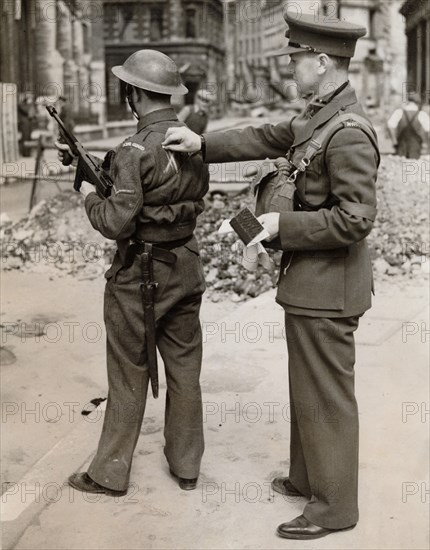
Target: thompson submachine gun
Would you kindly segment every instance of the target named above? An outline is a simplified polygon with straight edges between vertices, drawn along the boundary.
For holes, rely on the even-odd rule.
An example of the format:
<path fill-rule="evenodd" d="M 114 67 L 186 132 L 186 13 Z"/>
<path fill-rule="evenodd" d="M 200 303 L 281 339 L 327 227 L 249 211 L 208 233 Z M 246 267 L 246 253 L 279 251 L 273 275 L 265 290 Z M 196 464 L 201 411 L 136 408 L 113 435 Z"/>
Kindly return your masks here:
<path fill-rule="evenodd" d="M 56 109 L 51 106 L 45 107 L 52 118 L 53 117 L 59 126 L 61 138 L 69 147 L 74 157 L 78 157 L 78 163 L 76 169 L 76 173 L 73 187 L 78 193 L 83 180 L 87 181 L 96 187 L 97 194 L 102 198 L 106 198 L 110 196 L 113 185 L 113 182 L 109 175 L 102 169 L 94 158 L 90 155 L 76 138 L 71 131 L 68 130 L 59 116 Z M 70 165 L 74 158 L 67 154 L 66 158 L 63 162 L 64 165 Z"/>

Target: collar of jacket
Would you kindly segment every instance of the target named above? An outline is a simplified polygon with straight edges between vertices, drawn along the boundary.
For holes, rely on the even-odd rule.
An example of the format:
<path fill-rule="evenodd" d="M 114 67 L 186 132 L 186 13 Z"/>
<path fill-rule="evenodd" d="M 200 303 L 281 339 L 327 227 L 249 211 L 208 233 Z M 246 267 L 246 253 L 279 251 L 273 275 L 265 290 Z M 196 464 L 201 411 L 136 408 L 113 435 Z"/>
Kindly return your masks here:
<path fill-rule="evenodd" d="M 296 147 L 311 138 L 316 128 L 324 124 L 340 111 L 344 110 L 348 106 L 357 103 L 357 98 L 354 90 L 349 83 L 340 93 L 331 96 L 327 103 L 314 115 L 295 137 L 292 147 Z"/>
<path fill-rule="evenodd" d="M 137 128 L 137 132 L 141 131 L 150 125 L 158 122 L 171 121 L 178 121 L 174 108 L 170 107 L 156 110 L 149 113 L 141 118 L 138 123 Z"/>
<path fill-rule="evenodd" d="M 333 91 L 326 94 L 322 96 L 315 95 L 310 98 L 307 105 L 306 110 L 310 112 L 311 116 L 308 117 L 310 118 L 313 116 L 322 108 L 327 104 L 332 101 L 335 96 L 339 95 L 342 91 L 348 87 L 350 81 L 346 81 Z"/>

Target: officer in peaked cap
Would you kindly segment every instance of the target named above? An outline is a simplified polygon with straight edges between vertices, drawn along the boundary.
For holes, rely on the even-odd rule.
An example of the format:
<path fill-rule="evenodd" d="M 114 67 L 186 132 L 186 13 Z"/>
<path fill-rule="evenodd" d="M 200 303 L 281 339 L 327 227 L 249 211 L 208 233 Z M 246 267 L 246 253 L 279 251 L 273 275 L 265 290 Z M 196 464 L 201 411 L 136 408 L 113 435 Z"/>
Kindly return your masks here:
<path fill-rule="evenodd" d="M 171 473 L 184 491 L 196 488 L 204 446 L 201 391 L 199 381 L 202 356 L 202 342 L 199 313 L 205 282 L 198 244 L 193 234 L 197 217 L 204 209 L 203 197 L 208 190 L 209 172 L 201 156 L 168 152 L 161 147 L 167 127 L 185 125 L 178 120 L 170 103 L 172 94 L 185 94 L 188 90 L 181 82 L 179 72 L 172 59 L 158 51 L 141 49 L 128 58 L 123 65 L 114 67 L 111 72 L 127 84 L 127 98 L 137 122 L 137 132 L 108 154 L 102 164 L 113 180 L 113 192 L 108 199 L 99 198 L 91 184 L 84 182 L 80 190 L 85 197 L 85 208 L 92 226 L 108 239 L 116 240 L 118 248 L 112 265 L 105 275 L 104 317 L 107 336 L 107 363 L 109 390 L 103 428 L 97 451 L 87 472 L 76 473 L 69 477 L 69 484 L 77 490 L 114 496 L 125 494 L 128 486 L 133 454 L 140 432 L 147 398 L 148 384 L 152 387 L 154 397 L 158 396 L 157 348 L 162 357 L 166 374 L 165 446 L 164 451 Z"/>
<path fill-rule="evenodd" d="M 366 238 L 372 228 L 376 213 L 376 182 L 379 157 L 376 136 L 348 80 L 348 66 L 358 39 L 366 34 L 366 29 L 341 20 L 328 20 L 286 11 L 289 43 L 280 54 L 288 54 L 298 88 L 307 103 L 303 112 L 291 119 L 277 124 L 199 135 L 182 128 L 169 128 L 163 146 L 173 151 L 202 151 L 206 162 L 230 162 L 282 157 L 284 164 L 286 151 L 295 180 L 294 207 L 281 206 L 281 190 L 273 210 L 260 216 L 260 220 L 271 236 L 267 246 L 280 248 L 283 252 L 276 300 L 284 308 L 289 362 L 289 393 L 293 420 L 290 425 L 290 467 L 288 477 L 278 477 L 272 481 L 272 488 L 283 495 L 308 499 L 302 515 L 279 526 L 277 532 L 280 537 L 309 540 L 354 527 L 358 520 L 357 492 L 358 482 L 358 412 L 354 389 L 355 348 L 353 335 L 358 326 L 360 316 L 371 306 L 372 274 Z M 287 192 L 293 184 L 286 182 Z"/>
<path fill-rule="evenodd" d="M 321 23 L 314 15 L 304 14 L 300 14 L 292 10 L 286 10 L 284 17 L 289 27 L 284 35 L 289 39 L 288 45 L 279 51 L 277 55 L 290 55 L 301 52 L 307 52 L 324 53 L 328 55 L 342 57 L 350 59 L 354 56 L 357 39 L 363 37 L 367 32 L 366 28 L 338 19 L 324 18 Z"/>

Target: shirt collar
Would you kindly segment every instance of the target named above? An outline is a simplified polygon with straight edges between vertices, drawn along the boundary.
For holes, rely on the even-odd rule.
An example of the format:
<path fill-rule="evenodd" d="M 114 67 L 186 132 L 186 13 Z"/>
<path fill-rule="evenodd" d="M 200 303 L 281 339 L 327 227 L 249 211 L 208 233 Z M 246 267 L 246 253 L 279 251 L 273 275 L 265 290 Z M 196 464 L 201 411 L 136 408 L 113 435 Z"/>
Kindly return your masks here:
<path fill-rule="evenodd" d="M 306 110 L 307 114 L 311 117 L 323 107 L 329 103 L 339 94 L 349 87 L 350 85 L 349 81 L 346 81 L 335 90 L 331 92 L 320 97 L 316 95 L 311 97 L 307 106 Z"/>
<path fill-rule="evenodd" d="M 139 132 L 148 126 L 155 123 L 159 122 L 170 121 L 174 121 L 178 120 L 175 111 L 171 106 L 167 108 L 159 109 L 148 114 L 144 116 L 138 121 L 137 130 Z"/>

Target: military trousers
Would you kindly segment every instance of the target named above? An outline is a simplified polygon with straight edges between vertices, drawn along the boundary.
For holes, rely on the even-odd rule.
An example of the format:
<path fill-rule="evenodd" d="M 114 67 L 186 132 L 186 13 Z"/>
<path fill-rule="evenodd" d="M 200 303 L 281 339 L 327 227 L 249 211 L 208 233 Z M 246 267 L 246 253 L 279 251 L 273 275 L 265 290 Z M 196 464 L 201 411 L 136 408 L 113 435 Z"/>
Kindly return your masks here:
<path fill-rule="evenodd" d="M 408 158 L 418 159 L 421 157 L 422 145 L 422 140 L 414 133 L 416 132 L 406 130 L 403 134 L 398 143 L 396 149 L 396 154 Z"/>
<path fill-rule="evenodd" d="M 355 353 L 354 332 L 358 326 L 359 317 L 337 318 L 320 318 L 297 315 L 286 312 L 285 317 L 289 361 L 288 365 L 291 414 L 290 463 L 289 477 L 292 484 L 309 500 L 302 514 L 312 523 L 330 529 L 340 529 L 354 525 L 358 520 L 357 490 L 358 486 L 358 444 L 359 432 L 358 409 L 354 391 L 354 373 Z"/>
<path fill-rule="evenodd" d="M 199 380 L 202 356 L 202 338 L 199 317 L 202 295 L 205 288 L 203 269 L 196 241 L 194 237 L 190 242 L 172 251 L 176 256 L 176 262 L 172 264 L 153 259 L 154 279 L 158 284 L 155 295 L 156 342 L 165 367 L 167 389 L 166 393 L 164 434 L 165 438 L 164 452 L 170 467 L 178 476 L 185 478 L 198 478 L 204 446 L 201 391 Z M 98 483 L 113 490 L 124 490 L 128 487 L 133 454 L 140 432 L 145 410 L 149 381 L 149 370 L 146 364 L 145 329 L 141 290 L 140 259 L 138 255 L 130 268 L 122 267 L 117 253 L 111 268 L 105 275 L 107 279 L 104 302 L 104 316 L 107 338 L 108 397 L 102 432 L 97 451 L 88 470 L 89 476 Z"/>

